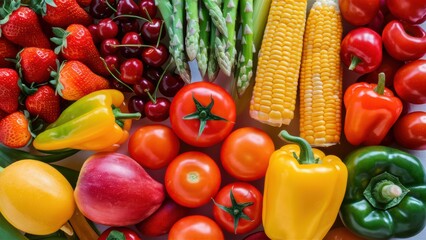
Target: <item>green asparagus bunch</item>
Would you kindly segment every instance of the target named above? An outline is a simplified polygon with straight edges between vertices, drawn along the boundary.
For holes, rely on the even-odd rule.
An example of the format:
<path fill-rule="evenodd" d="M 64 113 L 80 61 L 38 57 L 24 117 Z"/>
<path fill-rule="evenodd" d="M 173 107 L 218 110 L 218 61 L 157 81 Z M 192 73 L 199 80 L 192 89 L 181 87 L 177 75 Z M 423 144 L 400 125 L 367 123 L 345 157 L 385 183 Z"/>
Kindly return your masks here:
<path fill-rule="evenodd" d="M 211 23 L 208 10 L 202 2 L 199 6 L 199 23 L 200 27 L 199 44 L 199 49 L 196 57 L 201 76 L 205 76 L 207 69 L 208 60 L 210 37 Z"/>
<path fill-rule="evenodd" d="M 198 0 L 185 0 L 186 20 L 187 24 L 186 33 L 185 43 L 187 56 L 191 61 L 195 59 L 199 50 L 199 37 L 200 29 L 198 13 Z"/>

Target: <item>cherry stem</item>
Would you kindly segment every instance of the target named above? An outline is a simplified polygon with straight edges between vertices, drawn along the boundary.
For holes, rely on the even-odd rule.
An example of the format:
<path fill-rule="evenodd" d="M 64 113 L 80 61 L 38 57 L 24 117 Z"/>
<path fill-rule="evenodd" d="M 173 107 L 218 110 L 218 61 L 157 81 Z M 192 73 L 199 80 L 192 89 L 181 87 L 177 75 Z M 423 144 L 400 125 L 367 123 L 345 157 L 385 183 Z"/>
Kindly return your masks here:
<path fill-rule="evenodd" d="M 163 29 L 164 21 L 162 21 L 160 28 L 160 30 L 156 45 L 157 49 L 160 43 L 161 38 Z"/>
<path fill-rule="evenodd" d="M 134 18 L 138 19 L 152 23 L 152 19 L 151 18 L 147 19 L 139 16 L 133 15 L 121 14 L 123 15 L 118 15 L 113 18 L 112 19 L 112 20 L 116 20 L 118 18 L 126 17 L 130 18 Z"/>
<path fill-rule="evenodd" d="M 133 92 L 134 92 L 133 88 L 132 88 L 121 80 L 114 75 L 109 68 L 104 58 L 100 57 L 100 58 L 102 61 L 104 65 L 107 70 L 115 80 L 116 80 L 121 84 Z"/>
<path fill-rule="evenodd" d="M 154 92 L 154 98 L 156 101 L 158 89 L 163 78 L 168 69 L 171 64 L 172 61 L 169 61 L 169 62 L 164 70 L 161 75 L 159 80 L 156 85 Z"/>
<path fill-rule="evenodd" d="M 150 23 L 151 21 L 152 23 L 152 19 L 146 7 L 143 8 L 145 12 L 146 13 Z"/>
<path fill-rule="evenodd" d="M 151 45 L 137 44 L 111 44 L 113 45 L 109 45 L 114 48 L 123 47 L 148 47 L 155 48 L 155 47 Z"/>
<path fill-rule="evenodd" d="M 110 9 L 112 9 L 116 14 L 117 10 L 109 3 L 109 0 L 105 0 L 105 2 Z"/>

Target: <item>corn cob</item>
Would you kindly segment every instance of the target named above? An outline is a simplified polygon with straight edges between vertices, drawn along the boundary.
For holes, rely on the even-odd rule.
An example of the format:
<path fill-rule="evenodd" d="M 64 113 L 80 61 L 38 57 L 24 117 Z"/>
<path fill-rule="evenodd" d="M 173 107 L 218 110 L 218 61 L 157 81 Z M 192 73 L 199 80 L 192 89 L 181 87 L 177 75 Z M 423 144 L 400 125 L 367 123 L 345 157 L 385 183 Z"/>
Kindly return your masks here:
<path fill-rule="evenodd" d="M 284 124 L 289 124 L 294 117 L 298 82 L 302 51 L 303 43 L 303 37 L 306 19 L 307 0 L 272 0 L 267 23 L 259 55 L 254 87 L 250 107 L 250 116 L 254 119 L 267 124 L 278 127 Z"/>
<path fill-rule="evenodd" d="M 342 33 L 342 22 L 338 4 L 333 0 L 316 0 L 311 9 L 307 20 L 304 40 L 304 44 L 300 77 L 300 136 L 308 141 L 311 145 L 323 147 L 333 145 L 340 141 L 341 129 L 342 74 L 342 70 L 340 62 L 340 44 Z"/>

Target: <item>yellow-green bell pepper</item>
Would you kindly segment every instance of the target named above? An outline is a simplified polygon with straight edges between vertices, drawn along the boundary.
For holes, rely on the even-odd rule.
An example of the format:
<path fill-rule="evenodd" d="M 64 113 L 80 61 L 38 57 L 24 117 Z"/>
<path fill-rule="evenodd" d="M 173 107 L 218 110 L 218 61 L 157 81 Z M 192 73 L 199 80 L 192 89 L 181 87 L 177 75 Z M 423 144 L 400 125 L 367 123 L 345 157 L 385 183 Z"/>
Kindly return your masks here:
<path fill-rule="evenodd" d="M 311 240 L 318 239 L 323 239 L 332 226 L 338 214 L 345 193 L 347 178 L 347 169 L 345 165 L 337 156 L 331 155 L 326 156 L 323 152 L 317 149 L 312 149 L 307 141 L 299 137 L 292 136 L 283 130 L 280 134 L 281 137 L 290 142 L 297 143 L 286 145 L 275 151 L 271 156 L 265 179 L 262 219 L 265 232 L 269 238 L 274 240 L 285 239 L 307 239 Z"/>
<path fill-rule="evenodd" d="M 128 136 L 128 131 L 124 128 L 125 124 L 122 119 L 137 119 L 141 117 L 140 113 L 122 113 L 119 108 L 122 104 L 124 100 L 124 96 L 120 91 L 111 89 L 96 91 L 85 96 L 75 102 L 63 111 L 59 117 L 55 122 L 48 126 L 46 130 L 37 135 L 33 142 L 33 146 L 39 150 L 56 150 L 70 148 L 74 149 L 100 151 L 113 150 L 114 145 L 121 144 Z"/>

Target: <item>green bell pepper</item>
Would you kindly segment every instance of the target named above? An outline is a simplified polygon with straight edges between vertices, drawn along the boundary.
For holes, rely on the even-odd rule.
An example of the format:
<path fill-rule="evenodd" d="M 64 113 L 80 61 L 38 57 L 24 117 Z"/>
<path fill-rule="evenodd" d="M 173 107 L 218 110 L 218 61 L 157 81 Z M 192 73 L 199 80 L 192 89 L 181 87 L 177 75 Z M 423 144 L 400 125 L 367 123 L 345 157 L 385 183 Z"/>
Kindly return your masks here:
<path fill-rule="evenodd" d="M 424 168 L 418 158 L 406 152 L 386 146 L 368 146 L 356 150 L 348 155 L 345 159 L 345 163 L 348 169 L 348 178 L 345 196 L 339 212 L 342 221 L 346 227 L 355 233 L 365 238 L 382 239 L 388 239 L 394 237 L 405 238 L 413 236 L 419 233 L 425 227 L 426 221 L 426 177 Z"/>

